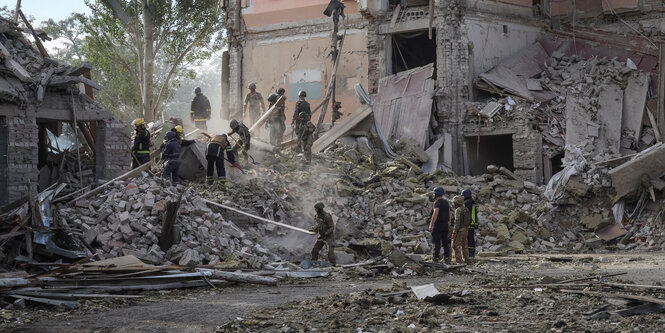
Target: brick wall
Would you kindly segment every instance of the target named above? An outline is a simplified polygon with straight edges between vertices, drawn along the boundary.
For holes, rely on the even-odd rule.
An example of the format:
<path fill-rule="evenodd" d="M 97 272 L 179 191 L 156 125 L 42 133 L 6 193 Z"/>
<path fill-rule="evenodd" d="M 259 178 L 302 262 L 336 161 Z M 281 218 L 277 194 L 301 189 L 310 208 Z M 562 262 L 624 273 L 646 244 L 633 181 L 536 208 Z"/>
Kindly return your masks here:
<path fill-rule="evenodd" d="M 99 121 L 97 130 L 98 146 L 96 157 L 96 179 L 111 179 L 129 170 L 131 166 L 131 155 L 129 151 L 131 148 L 131 127 L 116 119 L 105 121 Z"/>
<path fill-rule="evenodd" d="M 436 31 L 437 37 L 437 85 L 436 94 L 439 119 L 444 122 L 443 131 L 452 135 L 453 141 L 451 145 L 453 158 L 452 167 L 455 172 L 463 173 L 463 161 L 462 156 L 463 138 L 461 127 L 465 110 L 465 103 L 468 98 L 469 72 L 469 57 L 468 42 L 466 38 L 466 34 L 463 30 L 463 21 L 464 9 L 461 0 L 440 0 L 437 9 Z"/>
<path fill-rule="evenodd" d="M 5 122 L 7 126 L 7 136 L 8 140 L 7 159 L 8 173 L 7 182 L 8 202 L 18 199 L 31 191 L 36 193 L 38 181 L 38 172 L 37 168 L 38 160 L 38 127 L 34 116 L 28 116 L 26 117 L 6 117 Z"/>

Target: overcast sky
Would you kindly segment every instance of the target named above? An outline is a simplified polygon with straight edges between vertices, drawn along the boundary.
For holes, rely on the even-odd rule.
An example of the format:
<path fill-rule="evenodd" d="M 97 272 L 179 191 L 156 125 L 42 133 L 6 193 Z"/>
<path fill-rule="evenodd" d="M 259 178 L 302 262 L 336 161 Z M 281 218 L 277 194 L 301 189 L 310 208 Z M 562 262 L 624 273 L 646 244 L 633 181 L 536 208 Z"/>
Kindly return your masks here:
<path fill-rule="evenodd" d="M 85 4 L 83 0 L 21 0 L 21 8 L 26 16 L 34 16 L 37 22 L 47 21 L 50 17 L 56 21 L 62 20 L 74 12 L 82 12 L 87 14 L 91 13 L 89 9 Z M 6 6 L 12 9 L 16 7 L 17 0 L 0 0 L 0 7 Z"/>

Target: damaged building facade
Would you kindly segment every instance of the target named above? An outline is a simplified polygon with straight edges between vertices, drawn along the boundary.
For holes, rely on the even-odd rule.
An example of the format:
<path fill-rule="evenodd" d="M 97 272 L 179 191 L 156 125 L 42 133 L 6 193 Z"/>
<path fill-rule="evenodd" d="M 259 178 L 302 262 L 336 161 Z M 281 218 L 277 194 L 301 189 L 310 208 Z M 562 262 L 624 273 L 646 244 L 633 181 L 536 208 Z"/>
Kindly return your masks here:
<path fill-rule="evenodd" d="M 374 118 L 385 135 L 394 140 L 407 136 L 421 144 L 423 149 L 439 149 L 439 167 L 448 168 L 459 174 L 476 175 L 486 172 L 488 165 L 503 166 L 520 178 L 540 185 L 561 169 L 567 145 L 589 145 L 596 154 L 630 154 L 660 140 L 665 121 L 660 69 L 663 4 L 658 1 L 599 0 L 595 1 L 527 1 L 515 0 L 485 1 L 435 0 L 358 0 L 344 1 L 346 18 L 340 20 L 339 35 L 346 34 L 338 71 L 337 90 L 345 116 L 363 110 L 353 89 L 356 84 L 363 85 L 372 98 Z M 262 93 L 268 94 L 278 87 L 284 87 L 289 98 L 287 110 L 293 111 L 298 91 L 306 90 L 312 106 L 318 105 L 324 95 L 333 64 L 329 59 L 332 20 L 322 14 L 331 1 L 325 0 L 307 1 L 228 0 L 223 2 L 228 14 L 229 50 L 224 53 L 222 86 L 227 116 L 239 116 L 246 85 L 254 81 Z"/>
<path fill-rule="evenodd" d="M 2 20 L 0 24 L 0 50 L 2 60 L 0 66 L 0 205 L 8 204 L 45 189 L 57 182 L 69 183 L 62 193 L 72 192 L 101 179 L 112 177 L 128 169 L 130 165 L 129 146 L 130 131 L 128 127 L 116 119 L 92 98 L 94 89 L 102 88 L 90 79 L 90 64 L 86 63 L 75 66 L 68 66 L 48 57 L 40 41 L 34 46 L 26 37 L 23 30 L 13 22 Z"/>

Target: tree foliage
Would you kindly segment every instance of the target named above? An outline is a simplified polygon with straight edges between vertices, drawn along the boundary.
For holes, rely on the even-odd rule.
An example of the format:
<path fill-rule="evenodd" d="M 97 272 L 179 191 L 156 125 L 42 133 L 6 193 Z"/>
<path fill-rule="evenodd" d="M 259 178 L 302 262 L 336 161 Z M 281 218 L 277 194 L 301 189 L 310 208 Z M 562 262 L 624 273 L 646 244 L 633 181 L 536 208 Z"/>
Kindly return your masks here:
<path fill-rule="evenodd" d="M 179 81 L 195 73 L 192 69 L 211 57 L 214 52 L 222 48 L 224 41 L 223 28 L 224 14 L 217 0 L 86 0 L 86 4 L 91 8 L 92 13 L 90 17 L 82 21 L 86 33 L 85 58 L 99 69 L 100 80 L 112 93 L 104 103 L 122 103 L 132 106 L 149 121 L 155 119 L 164 103 L 168 100 Z"/>
<path fill-rule="evenodd" d="M 62 47 L 54 47 L 55 53 L 50 54 L 51 57 L 70 63 L 78 63 L 83 61 L 84 56 L 83 52 L 84 40 L 84 28 L 82 22 L 85 22 L 85 16 L 82 14 L 75 13 L 60 21 L 55 21 L 51 19 L 41 22 L 39 28 L 45 32 L 50 37 L 55 40 L 57 39 L 62 42 Z"/>

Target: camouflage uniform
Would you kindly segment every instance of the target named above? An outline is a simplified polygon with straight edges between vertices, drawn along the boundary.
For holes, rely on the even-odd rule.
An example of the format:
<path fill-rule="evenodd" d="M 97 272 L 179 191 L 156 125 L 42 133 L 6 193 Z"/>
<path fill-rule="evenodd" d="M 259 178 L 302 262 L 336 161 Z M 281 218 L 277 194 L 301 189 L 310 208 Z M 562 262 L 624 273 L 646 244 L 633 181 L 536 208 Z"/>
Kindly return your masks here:
<path fill-rule="evenodd" d="M 270 144 L 276 147 L 280 147 L 282 142 L 283 135 L 286 128 L 285 123 L 286 118 L 285 113 L 285 107 L 283 103 L 275 110 L 268 120 L 270 128 Z M 277 100 L 282 95 L 277 95 Z M 270 107 L 275 103 L 271 102 Z"/>
<path fill-rule="evenodd" d="M 249 107 L 249 121 L 250 127 L 257 122 L 260 117 L 265 111 L 265 106 L 263 98 L 261 94 L 255 91 L 249 93 L 245 96 L 244 103 L 243 120 L 246 114 Z"/>
<path fill-rule="evenodd" d="M 464 204 L 463 199 L 462 202 L 455 210 L 455 222 L 453 230 L 454 239 L 453 246 L 453 252 L 457 263 L 468 263 L 469 254 L 468 251 L 468 227 L 470 226 L 471 216 L 469 211 Z"/>
<path fill-rule="evenodd" d="M 243 123 L 239 123 L 238 127 L 228 134 L 228 137 L 238 132 L 239 138 L 233 147 L 233 151 L 236 153 L 242 148 L 242 152 L 243 160 L 247 161 L 248 157 L 248 152 L 250 148 L 251 135 L 248 128 Z"/>
<path fill-rule="evenodd" d="M 311 148 L 314 141 L 313 134 L 316 128 L 314 124 L 310 121 L 309 116 L 305 112 L 301 112 L 296 128 L 296 132 L 298 136 L 297 147 L 298 152 L 302 151 L 303 152 L 308 163 L 311 162 L 311 154 L 312 156 Z"/>
<path fill-rule="evenodd" d="M 320 250 L 326 245 L 328 246 L 328 260 L 332 265 L 336 265 L 336 257 L 334 251 L 335 244 L 334 241 L 334 223 L 331 215 L 321 209 L 321 214 L 317 213 L 315 217 L 316 225 L 314 229 L 319 235 L 311 253 L 311 259 L 315 261 L 318 260 Z"/>

